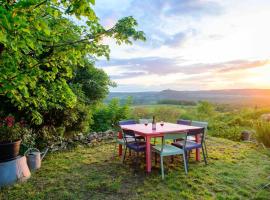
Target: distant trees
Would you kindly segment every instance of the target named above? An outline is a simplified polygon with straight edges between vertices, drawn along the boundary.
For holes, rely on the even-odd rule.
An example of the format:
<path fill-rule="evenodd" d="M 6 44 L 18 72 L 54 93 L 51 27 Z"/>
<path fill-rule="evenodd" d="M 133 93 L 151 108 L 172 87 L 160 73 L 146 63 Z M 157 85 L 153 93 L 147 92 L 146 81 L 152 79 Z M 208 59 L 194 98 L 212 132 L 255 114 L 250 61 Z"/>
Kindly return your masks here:
<path fill-rule="evenodd" d="M 157 100 L 157 104 L 163 104 L 178 105 L 191 106 L 195 106 L 197 103 L 193 101 L 182 100 L 170 99 L 163 99 L 158 101 Z"/>

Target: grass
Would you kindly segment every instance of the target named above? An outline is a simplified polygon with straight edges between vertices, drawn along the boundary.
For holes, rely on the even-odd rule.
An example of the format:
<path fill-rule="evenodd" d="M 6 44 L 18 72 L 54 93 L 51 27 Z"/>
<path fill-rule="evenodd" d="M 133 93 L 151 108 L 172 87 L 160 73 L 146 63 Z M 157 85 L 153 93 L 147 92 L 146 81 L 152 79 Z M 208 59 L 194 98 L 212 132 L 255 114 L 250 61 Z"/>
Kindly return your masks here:
<path fill-rule="evenodd" d="M 269 199 L 270 195 L 270 188 L 263 188 L 263 186 L 270 182 L 270 152 L 250 143 L 238 143 L 223 139 L 213 138 L 208 138 L 207 143 L 209 151 L 208 165 L 206 166 L 201 162 L 196 162 L 194 158 L 190 158 L 190 167 L 189 174 L 185 176 L 182 161 L 179 157 L 171 163 L 169 157 L 166 161 L 165 168 L 165 180 L 161 181 L 159 165 L 153 167 L 152 173 L 147 175 L 144 171 L 143 157 L 141 163 L 140 170 L 135 173 L 132 157 L 129 157 L 126 164 L 122 164 L 119 158 L 111 159 L 114 145 L 110 144 L 104 144 L 94 147 L 79 147 L 71 151 L 49 154 L 42 163 L 42 168 L 36 172 L 32 173 L 32 177 L 27 182 L 0 189 L 0 199 L 95 199 L 206 199 Z"/>

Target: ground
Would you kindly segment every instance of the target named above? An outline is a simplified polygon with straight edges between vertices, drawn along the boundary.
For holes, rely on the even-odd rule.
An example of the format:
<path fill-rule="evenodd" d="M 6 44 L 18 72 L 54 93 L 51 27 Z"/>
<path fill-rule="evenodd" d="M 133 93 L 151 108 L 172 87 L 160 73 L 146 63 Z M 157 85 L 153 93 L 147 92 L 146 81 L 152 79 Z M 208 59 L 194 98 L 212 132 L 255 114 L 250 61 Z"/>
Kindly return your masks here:
<path fill-rule="evenodd" d="M 133 156 L 129 157 L 126 164 L 122 164 L 119 158 L 112 159 L 114 145 L 111 143 L 103 143 L 93 147 L 79 147 L 70 151 L 49 154 L 44 160 L 41 169 L 32 174 L 31 179 L 24 183 L 19 183 L 13 186 L 7 187 L 0 190 L 0 199 L 94 199 L 184 199 L 270 199 L 270 188 L 265 187 L 270 181 L 270 152 L 257 145 L 249 143 L 239 143 L 211 137 L 207 139 L 207 144 L 209 151 L 208 165 L 206 167 L 203 162 L 196 162 L 193 156 L 190 159 L 190 167 L 188 175 L 185 175 L 181 158 L 175 159 L 171 164 L 171 159 L 167 158 L 165 166 L 165 181 L 161 180 L 159 164 L 154 166 L 151 174 L 144 173 L 143 154 L 141 160 L 141 165 L 139 171 L 135 172 L 135 167 L 132 161 Z"/>

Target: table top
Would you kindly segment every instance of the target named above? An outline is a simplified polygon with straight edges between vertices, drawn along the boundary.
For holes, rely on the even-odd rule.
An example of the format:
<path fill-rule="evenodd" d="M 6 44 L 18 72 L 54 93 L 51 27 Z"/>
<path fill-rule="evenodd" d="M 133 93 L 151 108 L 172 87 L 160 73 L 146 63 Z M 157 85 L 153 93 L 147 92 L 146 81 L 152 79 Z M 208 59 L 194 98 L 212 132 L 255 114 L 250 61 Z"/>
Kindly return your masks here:
<path fill-rule="evenodd" d="M 166 133 L 185 132 L 189 130 L 192 130 L 201 129 L 201 127 L 192 126 L 176 124 L 172 123 L 163 123 L 163 126 L 159 123 L 156 124 L 156 130 L 152 130 L 152 125 L 151 123 L 147 124 L 149 125 L 141 124 L 122 125 L 120 127 L 125 130 L 131 130 L 135 132 L 137 134 L 146 136 L 147 135 L 160 135 Z"/>

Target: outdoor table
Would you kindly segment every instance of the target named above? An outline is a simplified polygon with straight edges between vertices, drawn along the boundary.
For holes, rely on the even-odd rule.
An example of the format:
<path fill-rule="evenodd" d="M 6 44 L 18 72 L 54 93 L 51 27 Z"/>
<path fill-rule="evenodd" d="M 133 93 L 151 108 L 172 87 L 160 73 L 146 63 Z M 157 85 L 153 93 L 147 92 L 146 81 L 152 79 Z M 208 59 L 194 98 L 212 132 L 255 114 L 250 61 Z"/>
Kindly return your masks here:
<path fill-rule="evenodd" d="M 145 137 L 146 143 L 146 170 L 147 172 L 151 172 L 151 146 L 150 141 L 151 143 L 151 138 L 162 137 L 164 134 L 169 133 L 177 133 L 182 134 L 180 133 L 185 133 L 190 130 L 200 129 L 201 127 L 192 126 L 184 125 L 169 123 L 163 123 L 163 126 L 159 123 L 156 124 L 156 130 L 152 130 L 152 125 L 150 122 L 148 125 L 142 124 L 123 125 L 119 126 L 124 130 L 130 130 L 134 131 L 136 135 L 142 136 Z M 200 149 L 196 149 L 196 160 L 199 161 L 200 159 Z M 122 145 L 119 145 L 119 156 L 123 155 L 122 154 Z M 197 134 L 195 138 L 196 142 L 200 142 L 200 138 Z M 122 139 L 122 134 L 120 131 L 118 137 Z"/>

